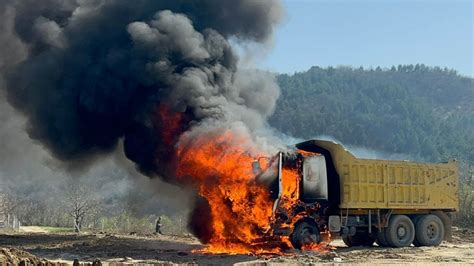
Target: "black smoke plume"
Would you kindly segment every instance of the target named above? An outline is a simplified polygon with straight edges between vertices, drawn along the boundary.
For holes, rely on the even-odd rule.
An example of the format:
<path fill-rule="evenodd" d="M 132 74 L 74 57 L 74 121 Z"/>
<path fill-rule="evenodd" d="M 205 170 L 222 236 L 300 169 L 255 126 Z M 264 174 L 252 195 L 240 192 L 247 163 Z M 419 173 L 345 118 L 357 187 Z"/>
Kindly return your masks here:
<path fill-rule="evenodd" d="M 56 157 L 72 168 L 85 168 L 98 157 L 115 149 L 120 139 L 124 140 L 124 151 L 127 157 L 135 162 L 138 169 L 149 176 L 160 175 L 166 178 L 170 152 L 182 132 L 218 124 L 230 127 L 244 127 L 252 131 L 262 127 L 273 110 L 279 91 L 273 80 L 266 75 L 238 70 L 238 59 L 229 42 L 230 38 L 237 43 L 269 43 L 273 29 L 281 18 L 282 10 L 279 2 L 263 0 L 235 0 L 231 1 L 213 0 L 200 1 L 116 0 L 0 0 L 0 74 L 4 80 L 4 88 L 9 103 L 26 115 L 28 122 L 28 133 L 31 138 L 40 142 Z M 163 131 L 171 132 L 164 136 Z"/>

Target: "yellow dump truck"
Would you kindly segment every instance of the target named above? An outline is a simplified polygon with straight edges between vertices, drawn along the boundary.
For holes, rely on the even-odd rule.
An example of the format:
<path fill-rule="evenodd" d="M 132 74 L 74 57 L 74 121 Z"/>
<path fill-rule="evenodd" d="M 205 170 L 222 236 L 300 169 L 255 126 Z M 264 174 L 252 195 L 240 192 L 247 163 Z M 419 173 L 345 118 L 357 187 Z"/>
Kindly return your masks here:
<path fill-rule="evenodd" d="M 341 235 L 344 242 L 349 246 L 372 246 L 376 241 L 379 246 L 404 247 L 412 245 L 427 246 L 439 245 L 443 239 L 448 240 L 451 236 L 451 213 L 458 210 L 458 165 L 455 160 L 439 164 L 357 158 L 341 145 L 331 141 L 311 140 L 296 145 L 297 150 L 295 154 L 280 153 L 276 164 L 278 178 L 274 178 L 272 188 L 275 200 L 274 212 L 278 218 L 274 228 L 275 232 L 290 235 L 293 244 L 297 249 L 308 242 L 320 242 L 323 231 Z M 294 210 L 283 209 L 279 206 L 284 189 L 285 168 L 289 168 L 298 173 L 298 203 Z"/>

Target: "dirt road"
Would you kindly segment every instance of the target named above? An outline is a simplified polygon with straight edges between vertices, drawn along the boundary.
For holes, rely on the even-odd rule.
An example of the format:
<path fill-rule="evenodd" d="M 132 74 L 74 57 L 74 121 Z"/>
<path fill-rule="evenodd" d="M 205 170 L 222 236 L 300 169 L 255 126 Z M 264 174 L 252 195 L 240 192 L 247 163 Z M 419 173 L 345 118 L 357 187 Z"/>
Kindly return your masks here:
<path fill-rule="evenodd" d="M 20 232 L 29 233 L 47 233 L 47 229 L 46 231 L 44 228 L 37 226 L 23 226 L 20 228 Z"/>
<path fill-rule="evenodd" d="M 453 242 L 444 242 L 440 247 L 413 247 L 396 249 L 392 248 L 380 248 L 376 246 L 369 248 L 356 247 L 350 248 L 345 247 L 341 240 L 334 240 L 331 244 L 335 246 L 335 250 L 322 254 L 314 252 L 298 252 L 284 256 L 215 255 L 196 253 L 192 251 L 202 246 L 192 237 L 154 236 L 145 237 L 108 235 L 101 234 L 87 235 L 31 233 L 4 234 L 0 236 L 0 247 L 16 251 L 25 256 L 22 251 L 28 252 L 39 258 L 43 258 L 49 261 L 73 263 L 74 258 L 84 262 L 91 262 L 99 258 L 102 262 L 117 264 L 141 263 L 204 264 L 226 265 L 233 264 L 245 265 L 254 264 L 280 264 L 341 263 L 349 263 L 354 264 L 365 263 L 404 264 L 408 263 L 421 264 L 430 264 L 436 262 L 442 264 L 451 263 L 474 263 L 474 231 L 459 230 L 454 233 Z"/>

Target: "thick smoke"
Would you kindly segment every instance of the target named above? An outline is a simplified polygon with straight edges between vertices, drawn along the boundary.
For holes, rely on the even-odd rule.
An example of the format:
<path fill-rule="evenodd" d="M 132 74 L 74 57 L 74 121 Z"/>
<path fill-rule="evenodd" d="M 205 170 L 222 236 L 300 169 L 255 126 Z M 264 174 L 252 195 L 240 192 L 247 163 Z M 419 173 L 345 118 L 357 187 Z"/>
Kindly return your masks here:
<path fill-rule="evenodd" d="M 47 0 L 43 1 L 25 0 L 12 1 L 3 0 L 0 9 L 0 43 L 3 49 L 0 54 L 0 70 L 6 81 L 6 93 L 9 103 L 25 114 L 28 120 L 28 133 L 31 138 L 40 142 L 57 158 L 72 168 L 84 168 L 99 156 L 112 152 L 123 137 L 125 153 L 144 174 L 167 176 L 170 153 L 183 131 L 198 131 L 208 127 L 243 127 L 250 133 L 264 126 L 266 118 L 273 110 L 279 90 L 270 76 L 259 73 L 238 70 L 238 59 L 227 39 L 234 38 L 243 42 L 267 43 L 271 39 L 273 27 L 280 21 L 282 11 L 280 3 L 273 1 L 229 1 L 211 0 L 207 1 L 103 0 Z"/>
<path fill-rule="evenodd" d="M 29 206 L 28 202 L 33 202 L 39 206 L 49 206 L 48 211 L 54 212 L 62 208 L 65 200 L 65 192 L 61 190 L 69 183 L 86 185 L 89 190 L 87 195 L 92 198 L 101 198 L 104 205 L 104 216 L 120 214 L 124 210 L 133 210 L 135 215 L 163 214 L 174 215 L 182 210 L 187 210 L 189 204 L 187 195 L 183 195 L 183 191 L 172 185 L 165 183 L 158 179 L 150 179 L 139 174 L 133 168 L 133 164 L 118 150 L 114 153 L 101 159 L 99 163 L 94 165 L 89 169 L 84 169 L 80 172 L 65 173 L 58 161 L 53 158 L 40 146 L 34 144 L 24 131 L 25 118 L 20 115 L 0 97 L 0 138 L 4 141 L 0 141 L 0 193 L 8 193 L 17 200 L 16 214 L 23 218 L 22 222 L 27 223 L 33 219 L 37 221 L 42 220 L 42 216 L 27 212 L 25 207 Z M 175 200 L 176 194 L 181 194 L 180 201 Z M 56 219 L 62 219 L 59 215 Z"/>

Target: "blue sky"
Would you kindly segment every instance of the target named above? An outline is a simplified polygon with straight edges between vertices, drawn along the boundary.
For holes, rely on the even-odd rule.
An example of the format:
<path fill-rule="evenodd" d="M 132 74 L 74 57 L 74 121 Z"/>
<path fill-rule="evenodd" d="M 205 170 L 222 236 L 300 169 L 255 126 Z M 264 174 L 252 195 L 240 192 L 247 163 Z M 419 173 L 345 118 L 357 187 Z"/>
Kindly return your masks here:
<path fill-rule="evenodd" d="M 423 63 L 427 65 L 453 68 L 463 75 L 474 77 L 473 38 L 473 0 L 381 0 L 377 1 L 359 0 L 306 0 L 285 0 L 284 4 L 286 9 L 286 18 L 276 33 L 274 46 L 265 59 L 259 63 L 259 67 L 282 73 L 289 73 L 306 70 L 312 66 L 345 65 L 371 67 L 381 66 L 386 67 L 400 64 Z"/>

